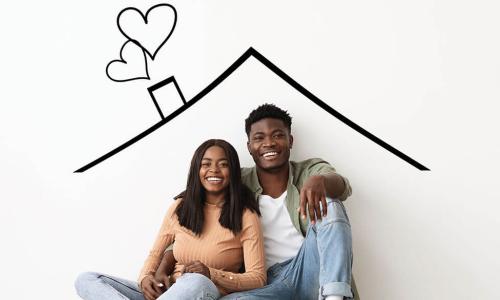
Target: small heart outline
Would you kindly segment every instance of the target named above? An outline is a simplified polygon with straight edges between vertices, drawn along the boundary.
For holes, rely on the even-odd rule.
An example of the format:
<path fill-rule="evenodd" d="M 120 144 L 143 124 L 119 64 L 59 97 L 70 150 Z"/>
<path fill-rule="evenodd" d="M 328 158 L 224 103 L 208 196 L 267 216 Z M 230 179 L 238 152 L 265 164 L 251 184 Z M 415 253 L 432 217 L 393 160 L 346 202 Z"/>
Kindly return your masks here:
<path fill-rule="evenodd" d="M 127 62 L 124 58 L 123 55 L 123 51 L 126 46 L 129 42 L 133 42 L 131 39 L 123 44 L 120 50 L 120 59 L 118 60 L 113 60 L 108 63 L 106 67 L 106 74 L 109 79 L 116 82 L 125 82 L 140 79 L 145 79 L 150 80 L 150 77 L 148 71 L 147 58 L 144 51 L 143 52 L 143 48 L 139 46 L 140 49 L 144 59 L 144 62 L 146 77 L 135 77 L 127 79 L 123 79 L 121 80 L 112 78 L 109 73 L 109 69 L 110 65 L 116 62 L 127 64 Z"/>

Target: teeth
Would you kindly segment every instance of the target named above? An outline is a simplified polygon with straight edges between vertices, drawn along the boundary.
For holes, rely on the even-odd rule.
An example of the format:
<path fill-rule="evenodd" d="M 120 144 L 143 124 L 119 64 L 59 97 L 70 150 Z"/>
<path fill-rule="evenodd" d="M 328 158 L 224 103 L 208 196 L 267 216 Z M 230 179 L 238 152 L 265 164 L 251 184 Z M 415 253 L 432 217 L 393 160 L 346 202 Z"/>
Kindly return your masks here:
<path fill-rule="evenodd" d="M 209 177 L 208 176 L 207 181 L 219 182 L 222 181 L 222 178 L 214 177 Z"/>
<path fill-rule="evenodd" d="M 268 153 L 264 153 L 263 156 L 266 157 L 277 155 L 277 152 L 266 152 Z"/>

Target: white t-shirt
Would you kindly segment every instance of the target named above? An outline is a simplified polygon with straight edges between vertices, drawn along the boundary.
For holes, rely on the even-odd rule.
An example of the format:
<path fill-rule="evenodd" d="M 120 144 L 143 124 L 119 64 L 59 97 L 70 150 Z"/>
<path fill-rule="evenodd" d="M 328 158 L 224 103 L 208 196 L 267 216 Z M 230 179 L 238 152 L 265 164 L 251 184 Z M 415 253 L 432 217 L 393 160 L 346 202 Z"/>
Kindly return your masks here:
<path fill-rule="evenodd" d="M 259 206 L 261 213 L 261 223 L 263 232 L 266 263 L 266 269 L 275 264 L 296 256 L 303 242 L 304 238 L 293 225 L 285 203 L 286 190 L 280 197 L 276 199 L 266 195 L 259 195 Z"/>

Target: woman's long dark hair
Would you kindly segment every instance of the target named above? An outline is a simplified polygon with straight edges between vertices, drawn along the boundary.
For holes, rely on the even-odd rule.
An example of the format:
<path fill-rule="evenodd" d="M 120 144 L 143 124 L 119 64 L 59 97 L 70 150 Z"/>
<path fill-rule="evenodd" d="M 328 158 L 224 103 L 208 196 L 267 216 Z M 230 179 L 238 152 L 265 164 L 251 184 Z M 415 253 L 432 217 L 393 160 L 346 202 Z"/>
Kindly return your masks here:
<path fill-rule="evenodd" d="M 260 215 L 258 205 L 252 192 L 242 183 L 239 159 L 236 151 L 232 145 L 225 141 L 220 139 L 210 139 L 201 144 L 196 150 L 192 158 L 187 183 L 186 190 L 183 194 L 183 198 L 177 207 L 175 213 L 177 214 L 180 225 L 190 230 L 199 236 L 202 232 L 204 223 L 204 207 L 206 199 L 205 190 L 201 183 L 199 173 L 203 157 L 207 149 L 213 146 L 221 147 L 224 151 L 228 161 L 229 173 L 229 185 L 225 192 L 225 198 L 219 219 L 219 223 L 224 227 L 230 230 L 236 235 L 242 230 L 242 217 L 245 208 Z"/>

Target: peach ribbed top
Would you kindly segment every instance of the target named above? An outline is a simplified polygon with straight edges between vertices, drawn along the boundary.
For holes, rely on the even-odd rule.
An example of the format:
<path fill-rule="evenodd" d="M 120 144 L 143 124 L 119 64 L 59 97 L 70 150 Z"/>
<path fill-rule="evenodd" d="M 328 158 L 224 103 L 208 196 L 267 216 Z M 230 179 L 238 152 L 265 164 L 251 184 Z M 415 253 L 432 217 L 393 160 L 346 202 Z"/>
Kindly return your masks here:
<path fill-rule="evenodd" d="M 181 275 L 183 265 L 192 261 L 198 260 L 207 266 L 210 270 L 211 279 L 218 288 L 222 295 L 234 292 L 262 287 L 266 282 L 266 275 L 264 255 L 263 239 L 258 215 L 247 210 L 244 211 L 242 221 L 242 231 L 235 236 L 230 230 L 221 226 L 218 220 L 222 209 L 215 205 L 206 204 L 204 208 L 204 227 L 201 235 L 197 236 L 189 230 L 179 224 L 175 209 L 182 200 L 180 199 L 172 204 L 168 210 L 154 244 L 139 276 L 139 283 L 147 274 L 154 274 L 160 263 L 164 252 L 174 241 L 173 254 L 177 262 L 173 275 L 174 280 Z M 237 273 L 244 263 L 245 273 Z"/>

